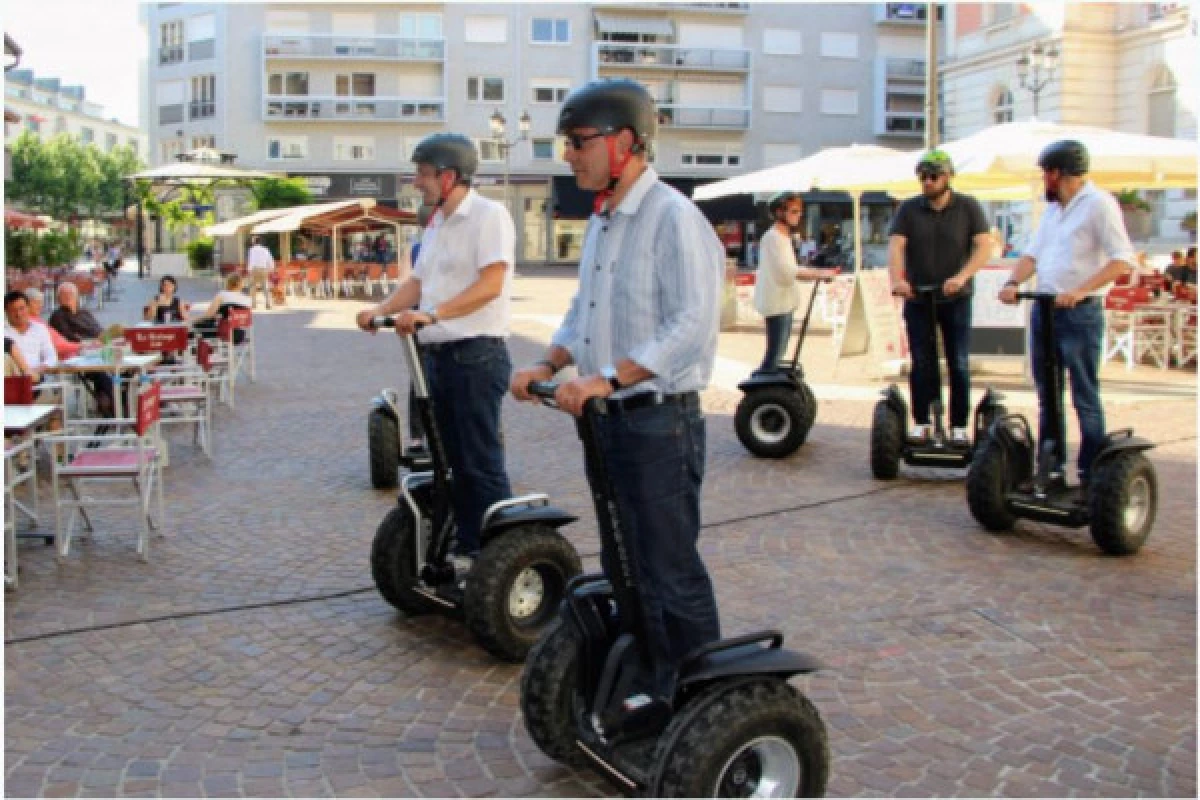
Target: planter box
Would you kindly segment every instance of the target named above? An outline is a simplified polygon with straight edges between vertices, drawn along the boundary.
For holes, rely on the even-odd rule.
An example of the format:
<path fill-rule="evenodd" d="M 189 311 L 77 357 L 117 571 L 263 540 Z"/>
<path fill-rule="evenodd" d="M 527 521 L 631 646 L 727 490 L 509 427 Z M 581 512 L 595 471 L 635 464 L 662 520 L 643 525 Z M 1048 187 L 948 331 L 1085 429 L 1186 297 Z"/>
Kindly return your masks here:
<path fill-rule="evenodd" d="M 1136 209 L 1122 209 L 1122 213 L 1127 232 L 1132 240 L 1145 241 L 1153 235 L 1153 213 L 1149 211 Z"/>

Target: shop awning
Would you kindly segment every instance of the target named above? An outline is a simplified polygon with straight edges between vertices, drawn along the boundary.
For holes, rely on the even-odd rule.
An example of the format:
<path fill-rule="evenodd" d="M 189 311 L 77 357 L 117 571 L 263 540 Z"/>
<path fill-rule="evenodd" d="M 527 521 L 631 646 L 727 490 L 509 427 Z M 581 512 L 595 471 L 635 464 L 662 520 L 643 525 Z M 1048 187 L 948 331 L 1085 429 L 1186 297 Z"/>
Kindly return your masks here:
<path fill-rule="evenodd" d="M 292 212 L 293 208 L 278 208 L 260 211 L 249 215 L 215 224 L 205 229 L 205 233 L 210 236 L 231 236 L 247 230 L 253 226 L 271 219 L 286 215 Z"/>
<path fill-rule="evenodd" d="M 658 17 L 623 15 L 600 12 L 593 12 L 599 34 L 627 34 L 669 37 L 673 35 L 672 21 L 664 17 Z"/>

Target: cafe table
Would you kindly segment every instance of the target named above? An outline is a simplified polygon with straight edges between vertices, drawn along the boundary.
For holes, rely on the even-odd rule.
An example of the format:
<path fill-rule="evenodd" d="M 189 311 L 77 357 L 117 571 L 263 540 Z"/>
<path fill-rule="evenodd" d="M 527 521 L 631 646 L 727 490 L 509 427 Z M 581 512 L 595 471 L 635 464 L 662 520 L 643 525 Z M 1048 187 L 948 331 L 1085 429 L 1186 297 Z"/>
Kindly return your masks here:
<path fill-rule="evenodd" d="M 36 457 L 33 447 L 35 432 L 59 410 L 59 406 L 50 404 L 14 405 L 5 404 L 3 413 L 5 437 L 14 437 L 5 443 L 5 586 L 15 588 L 17 584 L 17 555 L 16 548 L 18 512 L 30 520 L 35 527 L 39 524 L 37 513 L 38 497 L 37 490 Z M 22 484 L 27 484 L 29 488 L 28 505 L 16 499 L 16 488 Z M 33 538 L 48 538 L 33 533 Z M 24 465 L 17 464 L 23 455 Z"/>
<path fill-rule="evenodd" d="M 81 354 L 64 360 L 55 366 L 44 368 L 44 372 L 53 374 L 76 375 L 93 372 L 104 372 L 112 375 L 114 384 L 114 415 L 117 419 L 126 417 L 121 382 L 129 375 L 129 386 L 136 386 L 137 381 L 147 370 L 160 362 L 161 358 L 160 354 L 135 354 L 125 353 L 119 358 L 104 359 L 99 353 Z"/>

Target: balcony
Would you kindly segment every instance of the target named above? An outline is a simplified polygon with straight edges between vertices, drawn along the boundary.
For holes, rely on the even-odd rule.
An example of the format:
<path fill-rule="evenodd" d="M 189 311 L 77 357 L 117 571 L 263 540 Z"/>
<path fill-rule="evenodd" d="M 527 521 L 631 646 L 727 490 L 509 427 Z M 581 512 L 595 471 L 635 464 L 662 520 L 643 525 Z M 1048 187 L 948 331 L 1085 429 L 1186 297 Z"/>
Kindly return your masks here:
<path fill-rule="evenodd" d="M 262 43 L 264 57 L 270 59 L 413 61 L 418 62 L 443 62 L 445 58 L 445 43 L 443 39 L 417 38 L 394 36 L 378 36 L 323 34 L 265 34 Z"/>
<path fill-rule="evenodd" d="M 211 59 L 215 57 L 215 39 L 207 39 L 203 40 L 192 41 L 188 43 L 188 60 L 193 61 Z"/>
<path fill-rule="evenodd" d="M 164 125 L 182 123 L 184 118 L 184 105 L 181 103 L 159 106 L 158 113 L 159 118 L 158 121 L 160 125 Z"/>
<path fill-rule="evenodd" d="M 926 68 L 924 59 L 900 59 L 888 58 L 886 62 L 886 76 L 889 81 L 912 81 L 923 82 L 926 78 Z"/>
<path fill-rule="evenodd" d="M 611 68 L 683 71 L 731 72 L 744 73 L 749 71 L 751 64 L 751 51 L 744 49 L 697 48 L 671 45 L 598 42 L 594 44 L 595 62 L 600 68 Z"/>
<path fill-rule="evenodd" d="M 880 135 L 899 136 L 922 136 L 925 131 L 925 117 L 923 112 L 884 112 L 884 128 Z"/>
<path fill-rule="evenodd" d="M 211 101 L 192 101 L 189 106 L 189 119 L 193 120 L 213 117 L 215 114 L 215 102 Z"/>
<path fill-rule="evenodd" d="M 184 49 L 182 44 L 178 45 L 165 46 L 159 48 L 159 65 L 162 66 L 178 63 L 182 63 L 184 59 Z"/>
<path fill-rule="evenodd" d="M 436 123 L 445 121 L 445 98 L 425 97 L 420 98 L 385 96 L 360 97 L 297 95 L 265 95 L 263 99 L 263 120 L 268 121 L 315 121 L 319 122 L 334 121 Z"/>
<path fill-rule="evenodd" d="M 923 2 L 889 2 L 887 3 L 876 4 L 876 21 L 880 24 L 889 24 L 923 26 L 927 18 L 927 4 Z M 938 4 L 936 18 L 939 23 L 944 19 L 942 6 Z"/>
<path fill-rule="evenodd" d="M 651 2 L 638 4 L 635 8 L 694 13 L 701 12 L 709 12 L 727 15 L 744 15 L 750 12 L 750 2 Z M 615 2 L 602 2 L 593 4 L 593 8 L 629 11 L 631 7 L 629 3 Z"/>
<path fill-rule="evenodd" d="M 699 129 L 735 131 L 749 129 L 751 110 L 746 107 L 702 107 L 667 103 L 658 105 L 658 123 L 661 128 L 670 129 Z"/>

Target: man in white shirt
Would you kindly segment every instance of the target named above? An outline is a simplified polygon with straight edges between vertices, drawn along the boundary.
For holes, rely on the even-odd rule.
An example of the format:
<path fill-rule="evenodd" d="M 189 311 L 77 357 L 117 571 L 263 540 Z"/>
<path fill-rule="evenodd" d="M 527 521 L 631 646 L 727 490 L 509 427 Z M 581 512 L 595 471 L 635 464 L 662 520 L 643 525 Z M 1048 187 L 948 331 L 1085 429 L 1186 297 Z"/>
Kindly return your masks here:
<path fill-rule="evenodd" d="M 5 294 L 4 304 L 6 320 L 5 337 L 13 340 L 14 344 L 20 351 L 33 374 L 35 382 L 40 380 L 42 370 L 46 367 L 57 366 L 58 358 L 52 340 L 45 325 L 35 325 L 32 321 L 27 299 L 21 291 L 13 290 Z"/>
<path fill-rule="evenodd" d="M 255 235 L 247 254 L 247 267 L 250 277 L 250 288 L 251 308 L 257 308 L 257 290 L 261 286 L 265 297 L 266 309 L 271 310 L 270 273 L 275 269 L 275 262 L 269 249 L 262 244 L 260 238 Z"/>
<path fill-rule="evenodd" d="M 1086 485 L 1092 463 L 1105 439 L 1105 423 L 1098 379 L 1104 332 L 1103 300 L 1106 285 L 1131 269 L 1136 259 L 1116 199 L 1086 179 L 1090 159 L 1083 143 L 1064 139 L 1046 146 L 1039 158 L 1048 206 L 1028 252 L 1022 257 L 999 295 L 1001 302 L 1016 304 L 1018 287 L 1036 272 L 1039 291 L 1057 294 L 1054 322 L 1059 363 L 1070 374 L 1072 397 L 1083 436 L 1077 464 L 1081 481 Z M 1048 431 L 1047 411 L 1053 399 L 1041 380 L 1043 358 L 1039 336 L 1032 336 L 1033 370 L 1039 397 L 1040 412 L 1039 439 L 1044 441 L 1050 435 L 1065 445 L 1065 419 L 1058 431 Z M 1040 307 L 1035 305 L 1031 326 L 1035 332 L 1040 328 Z M 1056 471 L 1061 472 L 1064 464 L 1056 464 Z"/>
<path fill-rule="evenodd" d="M 411 335 L 420 324 L 425 366 L 436 417 L 453 474 L 453 501 L 457 526 L 456 551 L 452 557 L 458 579 L 465 576 L 479 550 L 482 517 L 489 505 L 512 496 L 500 434 L 501 403 L 512 371 L 506 340 L 509 332 L 511 283 L 515 260 L 515 228 L 509 212 L 502 205 L 475 192 L 470 186 L 479 162 L 472 140 L 457 133 L 436 133 L 420 141 L 411 158 L 417 166 L 414 185 L 426 205 L 436 208 L 422 236 L 419 255 L 412 274 L 383 302 L 358 314 L 357 321 L 363 330 L 373 331 L 369 323 L 374 316 L 397 314 L 397 333 Z"/>

